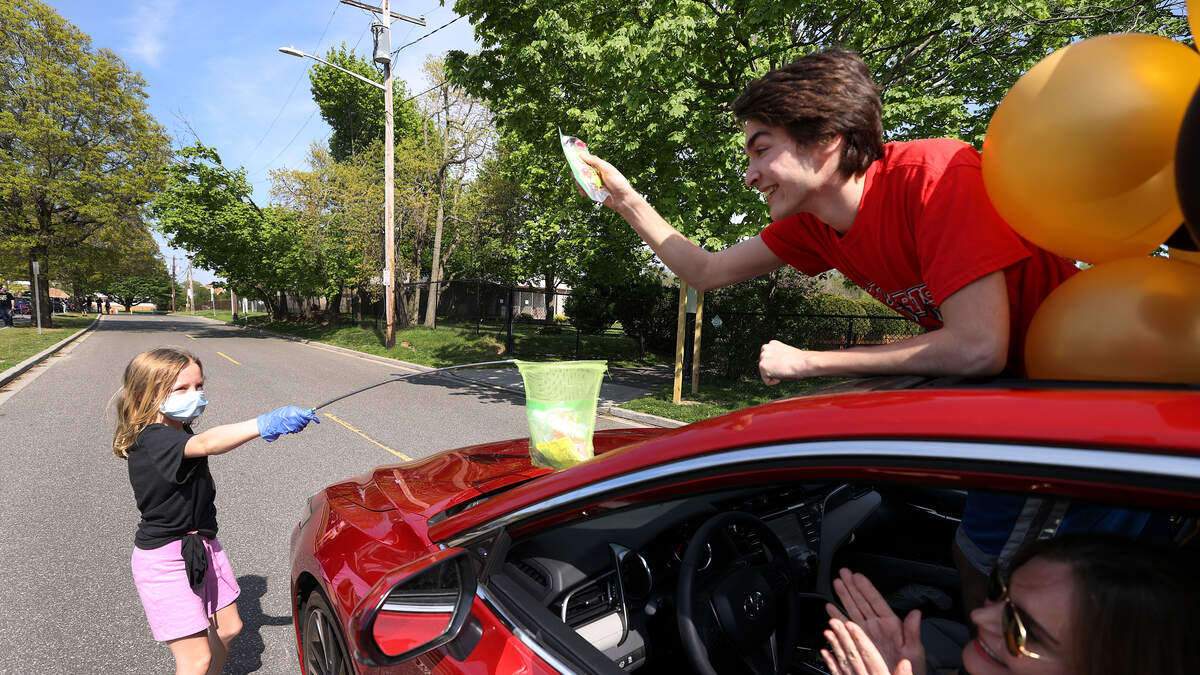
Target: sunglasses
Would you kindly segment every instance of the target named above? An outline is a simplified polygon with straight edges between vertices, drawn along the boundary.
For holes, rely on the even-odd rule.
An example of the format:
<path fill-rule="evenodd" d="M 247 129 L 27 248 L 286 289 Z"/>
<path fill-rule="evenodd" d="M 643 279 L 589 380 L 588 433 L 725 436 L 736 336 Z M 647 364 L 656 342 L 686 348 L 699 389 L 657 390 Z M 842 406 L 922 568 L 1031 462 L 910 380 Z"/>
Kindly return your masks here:
<path fill-rule="evenodd" d="M 1033 659 L 1041 659 L 1040 655 L 1031 651 L 1026 648 L 1028 633 L 1010 596 L 1005 573 L 997 565 L 992 568 L 989 578 L 987 594 L 988 600 L 992 602 L 1004 602 L 1004 608 L 1002 616 L 1002 628 L 1006 646 L 1010 654 L 1018 657 L 1023 655 Z"/>

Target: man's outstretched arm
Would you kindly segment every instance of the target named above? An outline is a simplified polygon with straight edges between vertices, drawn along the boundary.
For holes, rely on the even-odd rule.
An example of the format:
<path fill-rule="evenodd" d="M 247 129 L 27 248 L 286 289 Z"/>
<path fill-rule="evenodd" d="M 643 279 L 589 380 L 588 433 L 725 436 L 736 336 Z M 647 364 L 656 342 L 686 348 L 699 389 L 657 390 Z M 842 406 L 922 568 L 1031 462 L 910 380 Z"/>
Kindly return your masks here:
<path fill-rule="evenodd" d="M 940 306 L 944 322 L 943 328 L 886 345 L 861 347 L 832 351 L 809 351 L 797 349 L 775 340 L 763 345 L 760 355 L 760 374 L 765 384 L 772 385 L 782 380 L 819 376 L 862 376 L 904 374 L 937 375 L 993 375 L 1003 370 L 1007 361 L 1009 338 L 1009 307 L 1004 272 L 997 271 L 975 280 L 947 298 Z"/>
<path fill-rule="evenodd" d="M 717 252 L 709 252 L 689 240 L 663 219 L 657 212 L 630 184 L 620 172 L 607 162 L 591 154 L 584 154 L 582 159 L 596 169 L 611 196 L 603 203 L 622 216 L 670 270 L 694 288 L 702 291 L 725 286 L 773 271 L 785 264 L 757 236 Z"/>

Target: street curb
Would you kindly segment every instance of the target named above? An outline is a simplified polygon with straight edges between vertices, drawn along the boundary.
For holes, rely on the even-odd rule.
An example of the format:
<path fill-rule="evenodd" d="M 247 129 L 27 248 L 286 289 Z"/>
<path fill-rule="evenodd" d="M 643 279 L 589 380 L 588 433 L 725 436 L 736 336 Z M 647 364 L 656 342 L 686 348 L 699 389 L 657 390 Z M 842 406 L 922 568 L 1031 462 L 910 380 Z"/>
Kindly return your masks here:
<path fill-rule="evenodd" d="M 598 413 L 620 418 L 662 428 L 678 428 L 686 425 L 686 423 L 679 421 L 650 414 L 626 409 L 613 405 L 599 408 Z"/>
<path fill-rule="evenodd" d="M 10 368 L 0 373 L 0 388 L 6 385 L 70 343 L 80 338 L 95 328 L 101 318 L 98 314 L 90 325 L 68 337 L 56 344 Z"/>
<path fill-rule="evenodd" d="M 426 372 L 434 369 L 422 365 L 318 342 L 303 338 L 281 334 L 259 328 L 234 324 L 209 317 L 190 315 L 205 320 L 303 344 L 317 348 L 338 352 L 373 361 L 395 365 L 418 372 Z M 660 428 L 674 428 L 685 426 L 686 423 L 645 413 L 620 408 L 611 402 L 602 400 L 596 413 L 625 419 Z M 470 384 L 489 388 L 524 397 L 525 391 L 478 381 L 463 377 L 452 371 L 443 374 Z"/>

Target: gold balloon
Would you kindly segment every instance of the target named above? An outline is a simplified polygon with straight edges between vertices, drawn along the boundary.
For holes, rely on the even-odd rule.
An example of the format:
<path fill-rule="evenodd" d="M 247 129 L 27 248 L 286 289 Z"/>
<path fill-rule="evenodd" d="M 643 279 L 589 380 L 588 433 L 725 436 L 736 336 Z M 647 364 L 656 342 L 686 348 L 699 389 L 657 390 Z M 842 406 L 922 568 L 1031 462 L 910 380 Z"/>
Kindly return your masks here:
<path fill-rule="evenodd" d="M 1158 247 L 1184 220 L 1175 189 L 1174 160 L 1177 136 L 1188 103 L 1200 80 L 1200 54 L 1185 46 L 1162 37 L 1140 34 L 1119 34 L 1088 39 L 1052 53 L 1023 75 L 1007 94 L 991 119 L 983 147 L 983 175 L 987 192 L 996 209 L 1013 228 L 1035 244 L 1068 258 L 1096 263 L 1146 255 Z"/>
<path fill-rule="evenodd" d="M 1028 376 L 1043 379 L 1200 383 L 1200 266 L 1158 257 L 1128 259 L 1097 265 L 1070 278 L 1050 294 L 1036 312 L 1026 337 L 1025 354 Z"/>

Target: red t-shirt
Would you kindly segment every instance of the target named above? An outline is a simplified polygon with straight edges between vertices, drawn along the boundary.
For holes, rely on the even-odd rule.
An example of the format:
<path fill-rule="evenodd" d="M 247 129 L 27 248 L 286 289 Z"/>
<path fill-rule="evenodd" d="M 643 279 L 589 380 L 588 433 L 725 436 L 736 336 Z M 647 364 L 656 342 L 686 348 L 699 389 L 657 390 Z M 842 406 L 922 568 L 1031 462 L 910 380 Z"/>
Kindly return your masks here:
<path fill-rule="evenodd" d="M 1036 309 L 1049 292 L 1078 270 L 1071 262 L 1039 248 L 1018 235 L 1000 217 L 985 194 L 979 153 L 966 143 L 948 138 L 885 144 L 884 156 L 866 170 L 862 199 L 854 223 L 844 236 L 806 212 L 770 224 L 761 234 L 762 240 L 778 257 L 811 277 L 834 268 L 901 315 L 931 330 L 943 326 L 939 305 L 948 297 L 972 281 L 1002 269 L 1007 281 L 1011 326 L 1008 371 L 1023 374 L 1024 337 Z"/>

